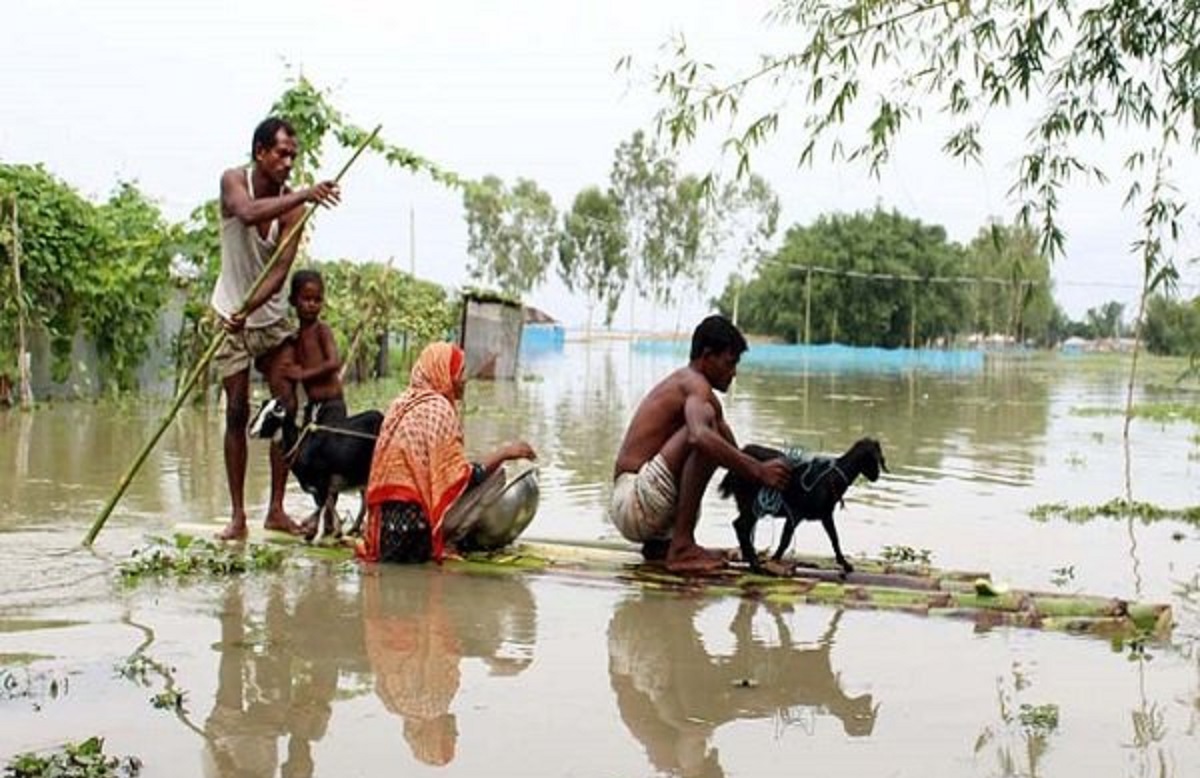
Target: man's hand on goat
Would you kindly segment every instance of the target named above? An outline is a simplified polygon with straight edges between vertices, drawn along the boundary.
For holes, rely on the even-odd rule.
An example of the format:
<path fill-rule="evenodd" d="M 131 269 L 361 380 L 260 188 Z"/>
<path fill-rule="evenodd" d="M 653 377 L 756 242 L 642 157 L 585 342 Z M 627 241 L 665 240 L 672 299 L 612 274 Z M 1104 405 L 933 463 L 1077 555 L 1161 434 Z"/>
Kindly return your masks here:
<path fill-rule="evenodd" d="M 791 474 L 791 468 L 785 458 L 780 457 L 768 461 L 759 463 L 759 481 L 769 487 L 781 491 L 786 490 Z"/>

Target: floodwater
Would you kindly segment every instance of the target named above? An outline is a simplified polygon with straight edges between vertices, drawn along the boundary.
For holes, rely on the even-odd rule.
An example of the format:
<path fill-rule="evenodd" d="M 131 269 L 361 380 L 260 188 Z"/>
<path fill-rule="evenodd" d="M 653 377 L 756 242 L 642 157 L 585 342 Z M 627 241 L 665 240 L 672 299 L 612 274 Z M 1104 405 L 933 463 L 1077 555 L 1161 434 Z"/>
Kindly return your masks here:
<path fill-rule="evenodd" d="M 1095 638 L 1004 627 L 980 632 L 969 622 L 892 613 L 678 596 L 631 589 L 617 582 L 537 576 L 477 577 L 426 568 L 373 570 L 303 559 L 279 573 L 122 588 L 112 568 L 150 533 L 167 534 L 178 521 L 209 521 L 226 511 L 219 410 L 190 408 L 173 424 L 90 553 L 79 549 L 80 539 L 163 408 L 147 404 L 61 404 L 29 414 L 0 412 L 0 757 L 103 734 L 109 753 L 139 755 L 148 776 L 371 776 L 385 774 L 565 776 L 759 776 L 809 774 L 881 776 L 1196 776 L 1200 760 L 1200 529 L 1178 521 L 1033 522 L 1027 511 L 1040 503 L 1096 504 L 1124 493 L 1120 417 L 1086 412 L 1120 407 L 1125 377 L 1117 362 L 1041 357 L 992 359 L 947 372 L 744 368 L 725 404 L 738 439 L 836 453 L 864 434 L 881 438 L 892 473 L 876 483 L 854 485 L 837 517 L 846 553 L 877 556 L 886 545 L 928 550 L 939 567 L 985 570 L 1014 587 L 1084 592 L 1171 603 L 1177 622 L 1169 640 L 1139 648 Z M 516 383 L 473 383 L 468 391 L 467 448 L 478 451 L 515 436 L 528 439 L 541 454 L 542 503 L 528 536 L 580 540 L 616 540 L 602 513 L 613 455 L 634 402 L 680 358 L 619 343 L 568 344 L 564 353 L 536 359 Z M 1132 496 L 1174 509 L 1200 504 L 1200 429 L 1189 423 L 1135 422 L 1132 430 Z M 731 508 L 712 491 L 704 503 L 701 542 L 731 547 Z M 266 451 L 252 443 L 248 499 L 258 512 L 266 501 Z M 1138 390 L 1143 401 L 1196 403 L 1198 397 L 1159 380 Z M 816 524 L 798 530 L 795 550 L 828 555 L 827 540 Z M 166 689 L 182 693 L 182 708 L 155 708 L 150 699 Z M 307 498 L 292 485 L 287 505 L 297 515 L 309 509 Z M 776 541 L 779 527 L 766 521 L 757 530 L 760 548 Z M 1057 724 L 1039 729 L 1034 714 L 1057 706 Z M 116 670 L 135 652 L 149 658 L 124 677 Z"/>

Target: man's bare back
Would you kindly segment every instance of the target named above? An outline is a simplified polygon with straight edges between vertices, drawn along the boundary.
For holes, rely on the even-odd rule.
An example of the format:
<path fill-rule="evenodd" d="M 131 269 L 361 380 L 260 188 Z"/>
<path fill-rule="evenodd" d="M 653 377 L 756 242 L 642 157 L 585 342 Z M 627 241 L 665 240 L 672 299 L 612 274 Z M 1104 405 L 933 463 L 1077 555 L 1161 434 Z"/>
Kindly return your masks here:
<path fill-rule="evenodd" d="M 687 365 L 673 372 L 657 384 L 643 399 L 636 410 L 617 455 L 614 471 L 614 478 L 624 472 L 636 472 L 647 462 L 662 452 L 669 468 L 677 477 L 681 464 L 678 458 L 668 457 L 664 448 L 673 435 L 686 426 L 685 407 L 689 396 L 696 396 L 711 406 L 718 418 L 723 420 L 723 410 L 708 381 L 703 375 Z"/>

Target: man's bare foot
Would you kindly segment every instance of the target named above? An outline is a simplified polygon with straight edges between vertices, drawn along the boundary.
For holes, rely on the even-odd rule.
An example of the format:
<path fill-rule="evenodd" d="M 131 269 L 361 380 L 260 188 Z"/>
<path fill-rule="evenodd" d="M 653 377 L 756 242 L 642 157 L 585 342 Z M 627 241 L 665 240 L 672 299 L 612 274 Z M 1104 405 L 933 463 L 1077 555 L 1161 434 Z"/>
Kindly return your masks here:
<path fill-rule="evenodd" d="M 225 526 L 222 531 L 216 534 L 216 539 L 222 541 L 241 541 L 246 539 L 248 532 L 245 517 L 241 516 L 240 518 L 231 519 L 230 523 Z"/>
<path fill-rule="evenodd" d="M 722 556 L 707 550 L 697 545 L 693 545 L 682 549 L 668 551 L 666 566 L 668 571 L 685 574 L 701 574 L 715 572 L 724 568 L 726 564 Z"/>
<path fill-rule="evenodd" d="M 282 532 L 294 535 L 305 535 L 305 528 L 295 522 L 285 513 L 281 510 L 269 513 L 264 523 L 264 529 Z"/>

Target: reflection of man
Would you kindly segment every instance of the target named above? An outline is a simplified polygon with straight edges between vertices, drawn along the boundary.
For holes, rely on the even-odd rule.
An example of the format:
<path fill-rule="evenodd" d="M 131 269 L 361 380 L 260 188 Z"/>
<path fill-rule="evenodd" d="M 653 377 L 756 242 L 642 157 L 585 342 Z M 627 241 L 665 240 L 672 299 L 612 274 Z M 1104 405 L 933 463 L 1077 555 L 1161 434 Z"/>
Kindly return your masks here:
<path fill-rule="evenodd" d="M 652 599 L 635 597 L 618 605 L 608 629 L 610 680 L 622 719 L 630 731 L 642 742 L 651 763 L 657 771 L 689 778 L 724 776 L 716 750 L 707 743 L 718 723 L 700 712 L 707 707 L 726 708 L 731 702 L 701 699 L 705 694 L 729 695 L 731 688 L 717 688 L 710 682 L 713 666 L 695 631 L 693 619 L 701 607 L 698 600 Z"/>
<path fill-rule="evenodd" d="M 846 696 L 830 663 L 830 652 L 841 611 L 836 611 L 816 649 L 797 648 L 778 610 L 749 600 L 741 600 L 730 628 L 737 643 L 732 657 L 713 658 L 707 653 L 693 621 L 703 601 L 646 595 L 632 597 L 618 606 L 608 628 L 610 679 L 624 723 L 643 745 L 655 770 L 681 776 L 723 776 L 717 750 L 709 745 L 710 738 L 722 724 L 741 719 L 783 719 L 793 708 L 802 707 L 837 718 L 848 736 L 870 735 L 876 714 L 871 695 Z M 779 633 L 779 645 L 767 645 L 753 638 L 751 627 L 754 614 L 760 606 L 770 608 Z"/>
<path fill-rule="evenodd" d="M 221 634 L 218 684 L 214 707 L 205 724 L 208 748 L 207 776 L 226 778 L 275 775 L 277 770 L 281 778 L 311 778 L 315 772 L 310 745 L 324 736 L 332 713 L 332 702 L 337 691 L 338 659 L 354 652 L 355 647 L 343 645 L 353 630 L 337 629 L 336 619 L 342 605 L 330 576 L 320 576 L 303 589 L 293 612 L 288 612 L 282 583 L 276 583 L 269 592 L 263 622 L 267 650 L 257 652 L 253 636 L 247 638 L 247 624 L 254 617 L 246 611 L 240 582 L 228 588 L 221 614 Z M 286 760 L 278 766 L 278 738 L 287 737 Z"/>
<path fill-rule="evenodd" d="M 205 723 L 210 762 L 206 774 L 228 778 L 275 775 L 277 767 L 277 738 L 283 734 L 289 688 L 289 655 L 280 650 L 259 655 L 246 646 L 246 616 L 240 582 L 229 586 L 221 613 L 221 635 L 218 685 L 213 709 Z M 281 597 L 273 596 L 267 615 L 268 628 L 278 620 Z"/>
<path fill-rule="evenodd" d="M 536 618 L 533 599 L 524 582 L 508 579 L 449 578 L 437 572 L 398 569 L 365 578 L 363 586 L 363 617 L 366 652 L 375 676 L 375 691 L 387 710 L 402 717 L 404 736 L 414 757 L 423 763 L 438 766 L 448 764 L 455 757 L 458 729 L 451 707 L 461 681 L 460 659 L 464 656 L 481 658 L 495 675 L 514 675 L 524 670 L 532 660 L 532 648 L 536 635 Z M 461 586 L 463 608 L 446 608 L 445 588 Z"/>

